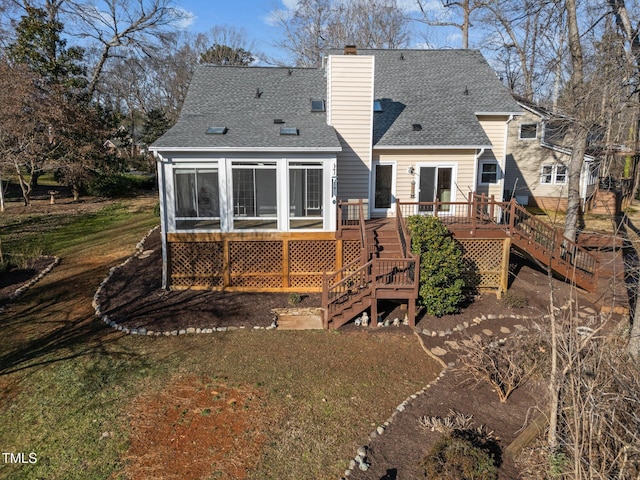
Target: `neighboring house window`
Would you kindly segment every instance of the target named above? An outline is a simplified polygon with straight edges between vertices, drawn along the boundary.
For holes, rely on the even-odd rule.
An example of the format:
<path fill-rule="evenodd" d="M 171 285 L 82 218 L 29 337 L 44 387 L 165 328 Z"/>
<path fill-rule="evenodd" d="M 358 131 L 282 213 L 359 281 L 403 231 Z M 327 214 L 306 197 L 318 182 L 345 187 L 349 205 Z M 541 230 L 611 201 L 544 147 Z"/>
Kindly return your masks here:
<path fill-rule="evenodd" d="M 481 174 L 480 183 L 483 184 L 496 184 L 498 181 L 498 164 L 494 162 L 487 162 L 485 163 L 481 163 L 481 169 L 480 176 Z"/>
<path fill-rule="evenodd" d="M 565 184 L 567 179 L 567 168 L 565 165 L 557 164 L 555 165 L 543 165 L 541 173 L 540 184 Z"/>
<path fill-rule="evenodd" d="M 529 124 L 524 124 L 520 125 L 520 133 L 519 138 L 524 140 L 535 139 L 537 138 L 538 124 L 536 123 Z"/>
<path fill-rule="evenodd" d="M 174 170 L 175 190 L 176 228 L 181 229 L 210 228 L 220 229 L 219 191 L 218 168 L 209 168 L 207 169 L 178 169 Z"/>
<path fill-rule="evenodd" d="M 235 229 L 262 229 L 266 228 L 277 229 L 277 187 L 275 162 L 255 164 L 238 162 L 233 164 L 232 169 L 233 195 L 233 216 Z"/>
<path fill-rule="evenodd" d="M 290 228 L 323 228 L 323 172 L 321 164 L 291 163 L 289 171 L 289 182 Z"/>

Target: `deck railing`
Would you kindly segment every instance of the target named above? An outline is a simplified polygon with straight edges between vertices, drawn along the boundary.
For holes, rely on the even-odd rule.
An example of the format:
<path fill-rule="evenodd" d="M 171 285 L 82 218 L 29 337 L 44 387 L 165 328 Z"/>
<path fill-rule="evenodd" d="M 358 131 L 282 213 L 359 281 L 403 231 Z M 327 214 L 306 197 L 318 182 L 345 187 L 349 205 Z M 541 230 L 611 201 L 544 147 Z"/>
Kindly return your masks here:
<path fill-rule="evenodd" d="M 496 202 L 493 198 L 475 194 L 470 196 L 467 202 L 399 202 L 399 210 L 402 215 L 432 215 L 438 217 L 441 222 L 451 227 L 469 226 L 471 231 L 476 233 L 484 229 L 502 229 L 514 240 L 515 244 L 527 251 L 540 260 L 544 259 L 548 266 L 556 270 L 563 270 L 568 274 L 573 268 L 573 274 L 583 280 L 583 284 L 590 289 L 595 288 L 599 266 L 596 257 L 573 241 L 565 237 L 555 228 L 536 218 L 513 200 L 509 202 Z"/>

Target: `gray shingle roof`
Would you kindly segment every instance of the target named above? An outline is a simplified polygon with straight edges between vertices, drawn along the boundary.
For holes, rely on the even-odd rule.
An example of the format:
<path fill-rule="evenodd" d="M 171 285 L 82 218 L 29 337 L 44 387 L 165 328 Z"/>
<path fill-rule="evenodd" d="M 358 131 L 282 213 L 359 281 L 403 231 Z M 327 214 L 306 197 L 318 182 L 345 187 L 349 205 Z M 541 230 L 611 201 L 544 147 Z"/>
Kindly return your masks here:
<path fill-rule="evenodd" d="M 153 144 L 152 149 L 200 149 L 305 150 L 324 149 L 340 151 L 340 143 L 333 127 L 326 125 L 326 112 L 310 112 L 310 99 L 326 99 L 326 79 L 323 69 L 215 66 L 207 65 L 196 68 L 178 123 Z M 422 146 L 490 146 L 490 142 L 476 117 L 477 113 L 520 113 L 521 109 L 479 52 L 471 50 L 358 50 L 359 55 L 375 55 L 375 99 L 382 101 L 383 112 L 374 114 L 373 142 L 375 147 Z M 283 136 L 278 133 L 281 126 L 299 128 L 299 136 Z M 208 127 L 227 127 L 226 135 L 205 134 Z M 414 132 L 412 124 L 420 124 L 423 129 Z M 284 119 L 284 125 L 274 124 L 274 119 Z M 256 98 L 257 89 L 262 93 Z"/>
<path fill-rule="evenodd" d="M 178 121 L 175 126 L 153 144 L 153 148 L 168 149 L 172 148 L 217 149 L 269 149 L 296 150 L 331 149 L 338 152 L 341 147 L 334 129 L 326 124 L 326 112 L 311 112 L 310 99 L 326 99 L 326 81 L 323 71 L 316 69 L 254 67 L 236 67 L 204 65 L 196 69 Z M 299 128 L 299 136 L 283 136 L 279 134 L 281 127 Z M 225 127 L 229 130 L 223 135 L 205 134 L 208 127 Z M 275 119 L 282 119 L 285 124 L 274 124 Z M 256 98 L 258 89 L 262 94 Z"/>
<path fill-rule="evenodd" d="M 487 146 L 491 144 L 476 117 L 477 113 L 520 113 L 521 109 L 479 52 L 472 50 L 358 50 L 359 55 L 375 55 L 375 98 L 381 101 L 384 112 L 374 113 L 374 143 L 375 147 L 394 146 Z M 420 124 L 423 130 L 413 131 L 412 124 Z"/>

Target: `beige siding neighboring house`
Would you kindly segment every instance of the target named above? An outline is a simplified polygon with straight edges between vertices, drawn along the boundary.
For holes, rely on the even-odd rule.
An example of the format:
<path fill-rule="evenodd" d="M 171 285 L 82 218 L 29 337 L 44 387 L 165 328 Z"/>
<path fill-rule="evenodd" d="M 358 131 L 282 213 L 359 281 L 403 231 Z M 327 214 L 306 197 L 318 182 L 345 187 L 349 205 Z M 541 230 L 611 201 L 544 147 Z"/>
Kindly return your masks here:
<path fill-rule="evenodd" d="M 508 144 L 508 152 L 506 162 L 504 187 L 506 200 L 514 196 L 519 204 L 554 210 L 565 210 L 567 205 L 568 167 L 571 157 L 571 150 L 549 137 L 549 115 L 544 109 L 536 107 L 529 102 L 519 101 L 525 113 L 509 123 Z M 593 156 L 585 156 L 585 162 L 581 176 L 580 191 L 583 207 L 587 209 L 590 200 L 595 192 L 598 174 L 598 162 Z"/>

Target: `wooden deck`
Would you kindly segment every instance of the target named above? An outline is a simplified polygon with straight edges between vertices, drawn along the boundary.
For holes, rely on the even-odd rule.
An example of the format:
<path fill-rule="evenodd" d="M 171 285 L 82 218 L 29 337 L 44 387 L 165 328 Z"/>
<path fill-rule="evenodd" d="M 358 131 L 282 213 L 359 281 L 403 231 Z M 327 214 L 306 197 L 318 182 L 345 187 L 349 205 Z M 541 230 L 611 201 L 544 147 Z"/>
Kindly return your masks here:
<path fill-rule="evenodd" d="M 511 245 L 587 292 L 595 292 L 597 285 L 599 262 L 595 256 L 575 242 L 565 237 L 554 228 L 533 216 L 515 202 L 498 202 L 483 196 L 471 195 L 468 202 L 397 202 L 395 218 L 364 221 L 363 203 L 343 203 L 338 206 L 338 238 L 359 239 L 361 251 L 359 258 L 339 271 L 323 277 L 323 307 L 325 311 L 324 328 L 337 328 L 371 307 L 372 322 L 376 320 L 377 299 L 407 299 L 410 324 L 415 326 L 415 303 L 418 297 L 419 269 L 419 258 L 411 253 L 411 240 L 404 218 L 413 215 L 428 215 L 438 217 L 458 240 L 471 239 L 509 239 Z"/>

